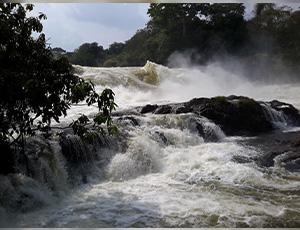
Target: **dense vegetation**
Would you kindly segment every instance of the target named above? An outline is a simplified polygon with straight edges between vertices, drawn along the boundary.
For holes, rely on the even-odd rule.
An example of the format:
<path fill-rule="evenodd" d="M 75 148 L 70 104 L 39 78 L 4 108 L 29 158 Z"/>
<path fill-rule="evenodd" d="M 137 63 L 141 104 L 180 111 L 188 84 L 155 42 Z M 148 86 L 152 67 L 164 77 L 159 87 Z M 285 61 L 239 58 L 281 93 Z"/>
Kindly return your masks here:
<path fill-rule="evenodd" d="M 278 6 L 272 3 L 259 3 L 255 5 L 252 17 L 248 19 L 245 18 L 245 5 L 240 3 L 234 4 L 222 3 L 208 4 L 204 3 L 192 4 L 162 4 L 151 4 L 148 13 L 151 18 L 144 29 L 138 30 L 133 37 L 124 43 L 113 43 L 107 50 L 96 43 L 82 45 L 72 53 L 66 53 L 71 63 L 92 66 L 143 66 L 147 60 L 162 64 L 168 65 L 168 58 L 175 52 L 189 51 L 190 57 L 195 64 L 202 64 L 226 56 L 236 57 L 243 66 L 250 70 L 256 69 L 262 71 L 265 75 L 287 70 L 291 72 L 297 70 L 300 58 L 300 10 L 293 11 L 289 6 Z"/>
<path fill-rule="evenodd" d="M 55 58 L 50 47 L 46 44 L 45 36 L 42 32 L 43 27 L 40 20 L 47 18 L 42 13 L 37 17 L 26 17 L 26 13 L 33 9 L 33 5 L 22 6 L 21 4 L 0 4 L 0 109 L 0 173 L 7 173 L 11 172 L 14 161 L 12 151 L 24 153 L 24 145 L 26 136 L 35 135 L 37 131 L 44 132 L 48 132 L 52 121 L 59 122 L 61 116 L 66 114 L 71 105 L 85 100 L 88 105 L 97 104 L 100 112 L 94 118 L 94 127 L 103 134 L 105 131 L 100 124 L 106 124 L 109 133 L 116 132 L 115 128 L 111 123 L 110 113 L 114 108 L 114 93 L 109 89 L 105 89 L 100 95 L 95 92 L 93 84 L 84 80 L 73 74 L 73 67 L 64 56 Z M 75 134 L 77 134 L 87 141 L 91 141 L 94 137 L 94 133 L 85 127 L 90 121 L 84 114 L 71 124 Z M 32 36 L 32 32 L 36 32 L 40 34 L 36 40 Z"/>

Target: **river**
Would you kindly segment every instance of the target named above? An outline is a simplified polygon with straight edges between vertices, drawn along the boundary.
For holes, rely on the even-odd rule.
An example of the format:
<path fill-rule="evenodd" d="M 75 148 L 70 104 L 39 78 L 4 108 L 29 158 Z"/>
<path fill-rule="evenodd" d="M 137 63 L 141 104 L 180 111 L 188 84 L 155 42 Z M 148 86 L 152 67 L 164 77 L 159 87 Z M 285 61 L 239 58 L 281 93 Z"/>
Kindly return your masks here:
<path fill-rule="evenodd" d="M 33 156 L 38 153 L 39 157 L 36 164 L 32 166 L 32 177 L 27 177 L 23 173 L 0 177 L 0 227 L 16 227 L 20 228 L 43 227 L 84 227 L 89 228 L 100 227 L 156 227 L 160 228 L 169 227 L 230 227 L 300 227 L 300 173 L 286 170 L 279 163 L 271 167 L 262 167 L 253 162 L 238 163 L 232 159 L 237 156 L 242 157 L 257 156 L 262 154 L 261 149 L 244 144 L 243 140 L 255 137 L 226 136 L 219 127 L 204 117 L 196 117 L 192 114 L 164 114 L 127 115 L 131 109 L 148 104 L 164 104 L 174 102 L 184 102 L 196 97 L 205 97 L 237 95 L 247 96 L 259 101 L 279 100 L 292 104 L 300 110 L 300 84 L 253 82 L 238 75 L 233 74 L 214 64 L 203 67 L 196 67 L 172 69 L 149 62 L 143 67 L 111 68 L 98 68 L 75 66 L 76 71 L 83 79 L 94 81 L 99 92 L 107 87 L 112 88 L 118 108 L 113 120 L 120 130 L 118 136 L 109 140 L 109 145 L 93 149 L 94 158 L 68 170 L 67 160 L 61 154 L 62 148 L 56 137 L 49 141 L 36 137 L 28 141 L 27 154 Z M 83 106 L 73 106 L 67 117 L 62 118 L 62 126 L 69 122 L 81 113 L 93 115 L 97 109 Z M 216 142 L 205 141 L 196 131 L 193 122 L 197 118 L 207 129 L 211 131 L 219 138 Z M 79 140 L 71 139 L 76 149 L 85 148 Z M 280 131 L 289 132 L 296 127 L 286 127 Z"/>

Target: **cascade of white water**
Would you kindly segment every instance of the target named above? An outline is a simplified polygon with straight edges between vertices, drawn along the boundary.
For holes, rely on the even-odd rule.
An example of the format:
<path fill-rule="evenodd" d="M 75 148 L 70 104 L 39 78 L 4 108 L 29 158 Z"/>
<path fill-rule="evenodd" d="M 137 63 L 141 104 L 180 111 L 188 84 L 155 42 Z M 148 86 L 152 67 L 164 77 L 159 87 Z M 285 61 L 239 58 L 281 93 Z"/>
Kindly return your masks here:
<path fill-rule="evenodd" d="M 0 227 L 165 227 L 299 227 L 300 207 L 299 192 L 300 184 L 299 173 L 288 171 L 280 167 L 290 153 L 274 158 L 275 166 L 268 168 L 259 167 L 254 161 L 240 163 L 233 160 L 235 156 L 254 158 L 262 153 L 256 148 L 247 146 L 240 142 L 246 137 L 228 138 L 216 124 L 205 118 L 191 113 L 181 114 L 138 114 L 130 113 L 132 107 L 149 104 L 186 101 L 196 97 L 205 97 L 238 94 L 261 100 L 277 99 L 283 95 L 292 102 L 297 98 L 300 87 L 296 85 L 258 85 L 218 68 L 210 66 L 190 69 L 172 69 L 149 62 L 143 68 L 96 68 L 75 66 L 81 78 L 93 81 L 99 91 L 106 87 L 111 87 L 116 95 L 116 101 L 119 105 L 118 114 L 113 119 L 119 130 L 118 135 L 108 138 L 107 142 L 100 138 L 94 146 L 86 146 L 77 136 L 67 135 L 49 140 L 39 137 L 27 141 L 26 153 L 28 157 L 31 177 L 20 174 L 0 176 Z M 286 116 L 263 103 L 265 113 L 275 127 L 283 130 L 286 126 Z M 62 120 L 67 124 L 80 113 L 95 113 L 96 109 L 79 106 L 71 108 L 70 115 Z"/>
<path fill-rule="evenodd" d="M 287 118 L 285 114 L 281 111 L 276 110 L 271 107 L 271 106 L 266 103 L 261 103 L 261 105 L 263 108 L 265 116 L 266 116 L 273 126 L 275 128 L 281 130 L 285 130 L 289 128 L 288 125 Z"/>

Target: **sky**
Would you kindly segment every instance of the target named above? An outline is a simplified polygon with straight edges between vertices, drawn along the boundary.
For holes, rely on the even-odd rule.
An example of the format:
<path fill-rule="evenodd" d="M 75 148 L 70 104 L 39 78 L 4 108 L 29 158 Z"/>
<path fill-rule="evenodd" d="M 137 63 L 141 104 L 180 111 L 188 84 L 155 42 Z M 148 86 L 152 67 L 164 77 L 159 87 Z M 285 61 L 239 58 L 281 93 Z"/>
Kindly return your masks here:
<path fill-rule="evenodd" d="M 60 47 L 70 52 L 79 47 L 81 44 L 95 42 L 107 49 L 112 42 L 124 42 L 132 37 L 138 29 L 143 29 L 149 20 L 147 13 L 149 7 L 149 3 L 34 3 L 34 9 L 30 15 L 37 16 L 41 12 L 47 15 L 47 20 L 42 21 L 43 27 L 43 32 L 46 36 L 47 41 L 53 49 L 55 47 Z"/>

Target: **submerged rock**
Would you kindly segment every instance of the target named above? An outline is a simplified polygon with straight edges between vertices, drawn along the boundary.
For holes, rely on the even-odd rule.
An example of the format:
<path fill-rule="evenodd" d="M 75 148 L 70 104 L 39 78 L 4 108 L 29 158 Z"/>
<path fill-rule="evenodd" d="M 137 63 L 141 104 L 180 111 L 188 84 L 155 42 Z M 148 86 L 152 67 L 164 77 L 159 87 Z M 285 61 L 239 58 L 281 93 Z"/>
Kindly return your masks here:
<path fill-rule="evenodd" d="M 258 166 L 263 167 L 273 167 L 277 166 L 285 168 L 287 170 L 295 172 L 300 172 L 300 131 L 296 132 L 291 132 L 287 133 L 279 132 L 271 133 L 260 135 L 252 139 L 248 139 L 243 141 L 246 145 L 254 146 L 253 147 L 260 150 L 261 154 L 257 156 L 251 157 L 246 157 L 234 156 L 233 158 L 234 162 L 243 163 L 255 162 Z"/>

